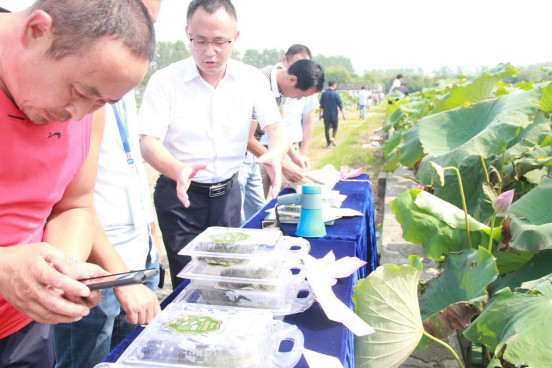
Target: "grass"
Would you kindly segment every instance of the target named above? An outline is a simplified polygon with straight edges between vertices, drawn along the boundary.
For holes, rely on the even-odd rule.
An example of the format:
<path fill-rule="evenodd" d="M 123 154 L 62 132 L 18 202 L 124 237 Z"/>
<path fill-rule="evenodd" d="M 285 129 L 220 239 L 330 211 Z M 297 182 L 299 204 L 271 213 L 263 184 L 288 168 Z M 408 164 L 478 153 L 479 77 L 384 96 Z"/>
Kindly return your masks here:
<path fill-rule="evenodd" d="M 363 167 L 363 172 L 367 172 L 371 177 L 376 178 L 381 170 L 383 163 L 383 159 L 381 146 L 374 147 L 370 145 L 373 138 L 376 137 L 375 131 L 383 126 L 383 122 L 385 118 L 385 105 L 381 105 L 376 107 L 372 106 L 366 115 L 366 119 L 362 122 L 358 115 L 358 111 L 347 108 L 345 112 L 346 120 L 339 123 L 336 139 L 337 143 L 337 147 L 332 148 L 331 150 L 325 149 L 326 143 L 324 132 L 324 125 L 322 120 L 316 122 L 309 154 L 312 167 L 316 169 L 323 167 L 327 164 L 332 164 L 338 171 L 342 165 L 346 165 L 350 168 L 354 168 Z"/>

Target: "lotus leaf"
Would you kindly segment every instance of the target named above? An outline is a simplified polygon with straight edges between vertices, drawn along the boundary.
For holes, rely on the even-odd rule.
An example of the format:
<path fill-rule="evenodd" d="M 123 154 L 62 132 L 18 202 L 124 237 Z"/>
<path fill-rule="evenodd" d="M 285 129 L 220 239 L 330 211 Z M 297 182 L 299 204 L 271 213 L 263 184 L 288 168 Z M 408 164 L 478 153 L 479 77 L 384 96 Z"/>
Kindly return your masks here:
<path fill-rule="evenodd" d="M 547 86 L 542 89 L 542 98 L 540 104 L 539 109 L 548 114 L 552 112 L 552 83 L 549 83 Z"/>
<path fill-rule="evenodd" d="M 411 137 L 412 142 L 417 137 L 421 148 L 427 155 L 423 160 L 417 173 L 417 178 L 424 184 L 429 184 L 430 178 L 428 171 L 428 162 L 432 161 L 444 167 L 450 166 L 459 167 L 465 159 L 471 156 L 480 156 L 484 158 L 499 155 L 517 135 L 522 127 L 528 126 L 532 121 L 537 107 L 535 101 L 540 98 L 540 90 L 536 89 L 528 92 L 521 92 L 486 101 L 473 105 L 469 108 L 459 108 L 426 117 L 419 122 L 416 137 Z"/>
<path fill-rule="evenodd" d="M 377 331 L 376 333 L 355 339 L 355 367 L 359 368 L 372 367 L 399 367 L 404 360 L 413 352 L 424 333 L 417 297 L 417 288 L 419 277 L 422 271 L 421 260 L 416 256 L 410 256 L 410 265 L 402 265 L 386 264 L 379 267 L 364 279 L 360 280 L 353 289 L 354 293 L 353 298 L 357 314 Z"/>
<path fill-rule="evenodd" d="M 552 211 L 549 210 L 552 208 L 552 178 L 545 177 L 540 185 L 539 185 L 512 204 L 509 211 L 512 219 L 510 225 L 511 240 L 509 246 L 518 250 L 536 253 L 544 249 L 552 249 Z"/>
<path fill-rule="evenodd" d="M 437 102 L 435 108 L 435 112 L 439 112 L 452 109 L 457 107 L 464 106 L 468 103 L 476 103 L 488 99 L 492 97 L 492 93 L 499 81 L 506 76 L 513 75 L 518 72 L 509 64 L 501 64 L 494 68 L 482 73 L 482 75 L 473 80 L 458 85 L 454 85 L 449 94 Z"/>
<path fill-rule="evenodd" d="M 540 252 L 518 269 L 516 271 L 498 279 L 489 285 L 488 289 L 490 294 L 493 295 L 497 292 L 507 287 L 512 290 L 514 290 L 521 287 L 522 283 L 540 278 L 549 274 L 551 269 L 550 265 L 552 264 L 552 250 L 546 250 Z M 494 252 L 497 254 L 501 252 Z"/>
<path fill-rule="evenodd" d="M 423 253 L 427 258 L 438 259 L 444 254 L 461 251 L 468 248 L 465 226 L 464 212 L 458 208 L 430 194 L 419 189 L 412 189 L 401 194 L 389 204 L 402 228 L 404 240 L 423 246 Z M 470 233 L 473 245 L 485 244 L 488 240 L 490 229 L 486 226 L 469 217 Z"/>
<path fill-rule="evenodd" d="M 498 275 L 498 271 L 494 258 L 490 252 L 482 247 L 477 250 L 473 249 L 469 249 L 457 254 L 449 254 L 445 265 L 444 270 L 440 276 L 430 282 L 423 296 L 420 297 L 420 307 L 423 320 L 441 311 L 450 305 L 460 302 L 468 302 L 483 296 L 487 295 L 487 285 L 496 279 Z"/>
<path fill-rule="evenodd" d="M 528 365 L 533 368 L 549 368 L 552 360 L 552 340 L 549 333 L 552 329 L 552 303 L 548 297 L 537 294 L 526 294 L 505 292 L 496 296 L 477 319 L 464 331 L 464 336 L 472 342 L 485 344 L 491 352 L 495 352 L 495 358 L 500 358 L 516 366 L 523 364 Z"/>
<path fill-rule="evenodd" d="M 526 282 L 522 284 L 521 288 L 533 291 L 533 292 L 537 292 L 542 295 L 552 300 L 552 274 L 548 275 L 536 280 Z"/>

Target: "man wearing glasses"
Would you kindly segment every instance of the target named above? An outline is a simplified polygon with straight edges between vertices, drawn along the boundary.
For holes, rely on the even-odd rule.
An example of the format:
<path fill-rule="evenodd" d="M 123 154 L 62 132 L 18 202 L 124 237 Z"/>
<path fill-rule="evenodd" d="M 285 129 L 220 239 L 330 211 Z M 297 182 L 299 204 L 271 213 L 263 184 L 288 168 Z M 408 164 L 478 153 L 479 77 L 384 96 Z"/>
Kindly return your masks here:
<path fill-rule="evenodd" d="M 277 184 L 272 196 L 276 196 L 281 180 L 281 159 L 287 148 L 279 126 L 280 114 L 266 80 L 260 71 L 253 67 L 230 59 L 238 35 L 236 10 L 229 0 L 194 0 L 189 4 L 186 31 L 190 42 L 191 58 L 175 63 L 155 73 L 148 84 L 139 114 L 142 155 L 161 175 L 157 182 L 154 194 L 154 201 L 169 261 L 173 289 L 183 280 L 175 276 L 190 260 L 176 254 L 190 241 L 209 226 L 238 227 L 240 223 L 241 195 L 237 179 L 237 174 L 246 152 L 252 113 L 270 138 L 269 150 L 256 161 L 267 166 L 272 180 Z"/>

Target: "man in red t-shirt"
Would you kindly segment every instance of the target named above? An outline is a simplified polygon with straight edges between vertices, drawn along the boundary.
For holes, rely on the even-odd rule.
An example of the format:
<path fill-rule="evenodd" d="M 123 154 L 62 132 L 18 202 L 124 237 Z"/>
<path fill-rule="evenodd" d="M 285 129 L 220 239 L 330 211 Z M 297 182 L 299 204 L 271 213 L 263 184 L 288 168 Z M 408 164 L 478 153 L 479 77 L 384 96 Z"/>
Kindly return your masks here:
<path fill-rule="evenodd" d="M 29 9 L 13 14 L 0 13 L 0 161 L 0 366 L 52 367 L 53 359 L 49 324 L 75 321 L 88 314 L 89 309 L 100 301 L 100 295 L 74 280 L 106 273 L 100 267 L 83 262 L 88 258 L 92 247 L 93 223 L 92 198 L 104 118 L 101 110 L 92 118 L 90 114 L 105 104 L 117 101 L 142 80 L 155 48 L 153 25 L 148 12 L 140 0 L 37 0 Z"/>

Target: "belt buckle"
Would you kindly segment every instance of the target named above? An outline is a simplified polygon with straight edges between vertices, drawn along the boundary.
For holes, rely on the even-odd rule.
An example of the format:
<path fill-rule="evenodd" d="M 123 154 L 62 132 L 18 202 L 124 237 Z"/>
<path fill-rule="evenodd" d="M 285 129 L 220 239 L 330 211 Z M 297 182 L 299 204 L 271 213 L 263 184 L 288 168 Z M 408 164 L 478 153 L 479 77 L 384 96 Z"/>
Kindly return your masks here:
<path fill-rule="evenodd" d="M 214 185 L 210 187 L 209 188 L 209 197 L 217 197 L 225 194 L 226 192 L 226 186 L 222 184 L 217 184 L 219 185 Z"/>

